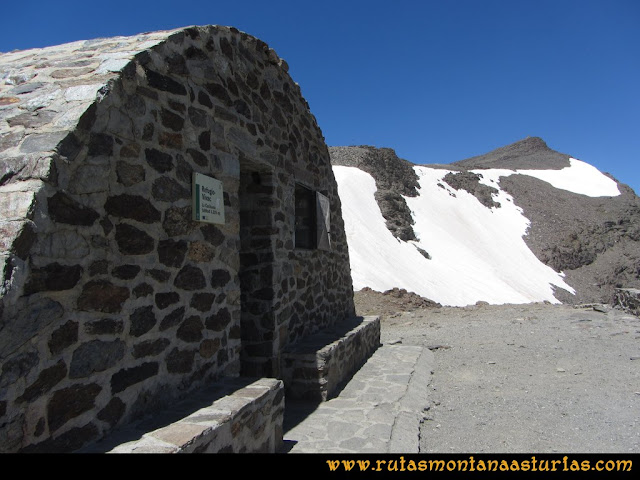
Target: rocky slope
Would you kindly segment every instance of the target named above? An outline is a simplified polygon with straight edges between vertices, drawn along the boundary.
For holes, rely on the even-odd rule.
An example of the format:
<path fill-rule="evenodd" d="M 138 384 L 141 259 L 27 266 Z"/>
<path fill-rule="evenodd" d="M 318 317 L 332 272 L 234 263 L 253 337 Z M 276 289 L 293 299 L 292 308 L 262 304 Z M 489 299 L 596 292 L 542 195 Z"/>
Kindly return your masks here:
<path fill-rule="evenodd" d="M 412 227 L 413 221 L 410 211 L 403 196 L 413 197 L 417 195 L 418 179 L 411 163 L 398 157 L 393 149 L 385 148 L 378 149 L 368 146 L 359 146 L 357 147 L 329 147 L 332 164 L 359 168 L 373 176 L 376 181 L 377 190 L 375 196 L 388 227 L 395 237 L 405 241 L 417 239 Z"/>
<path fill-rule="evenodd" d="M 498 189 L 508 193 L 530 223 L 523 240 L 539 260 L 556 271 L 564 273 L 566 283 L 575 289 L 575 294 L 560 288 L 554 290 L 555 298 L 564 303 L 610 302 L 616 287 L 640 288 L 640 199 L 629 186 L 616 182 L 620 195 L 593 197 L 554 187 L 550 183 L 526 174 L 513 174 L 501 177 L 494 187 L 482 179 L 496 169 L 519 170 L 560 170 L 570 166 L 570 156 L 551 150 L 541 138 L 529 137 L 523 140 L 491 152 L 447 165 L 425 165 L 432 168 L 450 170 L 437 186 L 452 192 L 463 190 L 473 195 L 487 208 L 501 208 L 496 199 Z M 355 147 L 330 147 L 333 165 L 356 167 L 368 173 L 375 179 L 377 190 L 375 196 L 388 228 L 396 238 L 402 241 L 416 240 L 412 214 L 404 198 L 419 195 L 418 178 L 411 163 L 398 157 L 392 149 L 359 146 Z"/>

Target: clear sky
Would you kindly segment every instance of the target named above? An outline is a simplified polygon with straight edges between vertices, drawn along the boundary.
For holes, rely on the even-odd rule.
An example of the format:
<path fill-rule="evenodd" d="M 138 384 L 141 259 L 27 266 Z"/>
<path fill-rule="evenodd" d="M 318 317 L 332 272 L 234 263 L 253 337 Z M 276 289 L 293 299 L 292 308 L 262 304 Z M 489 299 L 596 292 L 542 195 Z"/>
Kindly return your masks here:
<path fill-rule="evenodd" d="M 407 0 L 225 1 L 156 0 L 147 2 L 115 0 L 100 2 L 61 0 L 6 0 L 0 9 L 0 51 L 47 46 L 78 40 L 197 25 L 214 24 L 234 26 L 267 42 L 290 66 L 290 75 L 299 83 L 329 145 L 369 145 L 394 148 L 399 156 L 415 163 L 448 163 L 483 153 L 529 136 L 541 136 L 551 148 L 589 163 L 640 191 L 640 0 Z"/>

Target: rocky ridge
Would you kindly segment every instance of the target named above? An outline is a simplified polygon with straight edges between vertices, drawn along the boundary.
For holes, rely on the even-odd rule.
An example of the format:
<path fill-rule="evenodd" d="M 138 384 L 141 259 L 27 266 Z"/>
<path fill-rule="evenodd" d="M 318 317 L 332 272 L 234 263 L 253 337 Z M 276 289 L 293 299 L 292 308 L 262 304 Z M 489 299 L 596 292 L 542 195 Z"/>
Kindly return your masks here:
<path fill-rule="evenodd" d="M 560 289 L 555 289 L 555 297 L 563 303 L 580 304 L 591 302 L 610 303 L 617 287 L 640 288 L 640 199 L 631 188 L 616 181 L 621 195 L 613 197 L 590 197 L 555 188 L 548 183 L 527 175 L 515 174 L 500 178 L 499 187 L 512 196 L 516 205 L 521 208 L 530 225 L 524 239 L 528 246 L 541 262 L 564 274 L 567 282 L 576 290 L 576 294 Z M 402 196 L 417 196 L 417 178 L 411 162 L 398 158 L 393 149 L 365 146 L 351 147 L 329 147 L 333 165 L 354 166 L 372 175 L 378 189 L 376 198 L 390 231 L 401 240 L 415 240 L 410 212 Z M 474 195 L 487 208 L 501 208 L 492 196 L 498 191 L 480 183 L 482 169 L 535 170 L 557 170 L 570 166 L 570 156 L 550 149 L 544 141 L 537 137 L 528 137 L 520 141 L 493 151 L 448 165 L 436 164 L 424 166 L 452 170 L 443 179 L 453 190 L 464 190 Z"/>
<path fill-rule="evenodd" d="M 398 157 L 393 149 L 387 148 L 378 149 L 370 146 L 358 146 L 356 147 L 329 147 L 332 164 L 358 168 L 372 175 L 376 181 L 377 190 L 375 196 L 389 229 L 396 238 L 404 241 L 415 240 L 416 236 L 412 228 L 413 222 L 410 211 L 403 196 L 414 197 L 418 195 L 418 177 L 414 171 L 412 163 Z"/>

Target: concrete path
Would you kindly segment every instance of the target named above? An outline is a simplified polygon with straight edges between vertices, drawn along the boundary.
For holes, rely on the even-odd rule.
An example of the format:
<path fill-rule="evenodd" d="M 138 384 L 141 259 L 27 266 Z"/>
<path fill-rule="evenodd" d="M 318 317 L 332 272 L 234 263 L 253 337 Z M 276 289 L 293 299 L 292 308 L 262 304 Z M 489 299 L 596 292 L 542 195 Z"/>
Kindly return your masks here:
<path fill-rule="evenodd" d="M 430 350 L 421 346 L 383 345 L 377 349 L 364 366 L 360 369 L 334 398 L 318 405 L 299 401 L 287 401 L 285 409 L 284 442 L 283 452 L 296 453 L 418 453 L 420 425 L 423 420 L 428 403 L 427 398 L 428 381 L 432 371 L 433 355 Z"/>

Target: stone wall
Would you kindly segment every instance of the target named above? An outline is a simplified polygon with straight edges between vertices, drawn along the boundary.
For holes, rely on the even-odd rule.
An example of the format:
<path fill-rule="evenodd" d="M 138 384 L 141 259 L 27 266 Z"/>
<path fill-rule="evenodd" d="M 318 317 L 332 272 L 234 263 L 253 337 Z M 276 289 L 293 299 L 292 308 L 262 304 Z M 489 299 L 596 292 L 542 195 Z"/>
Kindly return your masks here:
<path fill-rule="evenodd" d="M 614 297 L 612 302 L 613 306 L 620 308 L 639 317 L 640 315 L 640 289 L 628 288 L 617 288 L 615 291 Z"/>
<path fill-rule="evenodd" d="M 302 341 L 288 347 L 284 353 L 283 377 L 285 384 L 288 398 L 316 401 L 326 401 L 336 394 L 340 389 L 365 362 L 380 345 L 380 317 L 369 316 L 367 317 L 355 317 L 333 327 L 327 328 L 316 334 L 308 336 Z"/>
<path fill-rule="evenodd" d="M 339 199 L 324 139 L 286 65 L 265 43 L 230 27 L 193 27 L 126 38 L 105 39 L 0 55 L 0 161 L 2 291 L 0 341 L 0 451 L 16 451 L 34 443 L 71 451 L 151 409 L 159 407 L 220 376 L 280 376 L 282 349 L 305 336 L 354 314 L 349 262 Z M 294 249 L 294 194 L 296 182 L 326 195 L 331 203 L 331 251 Z M 191 221 L 191 179 L 194 171 L 223 181 L 226 223 L 214 225 Z"/>

